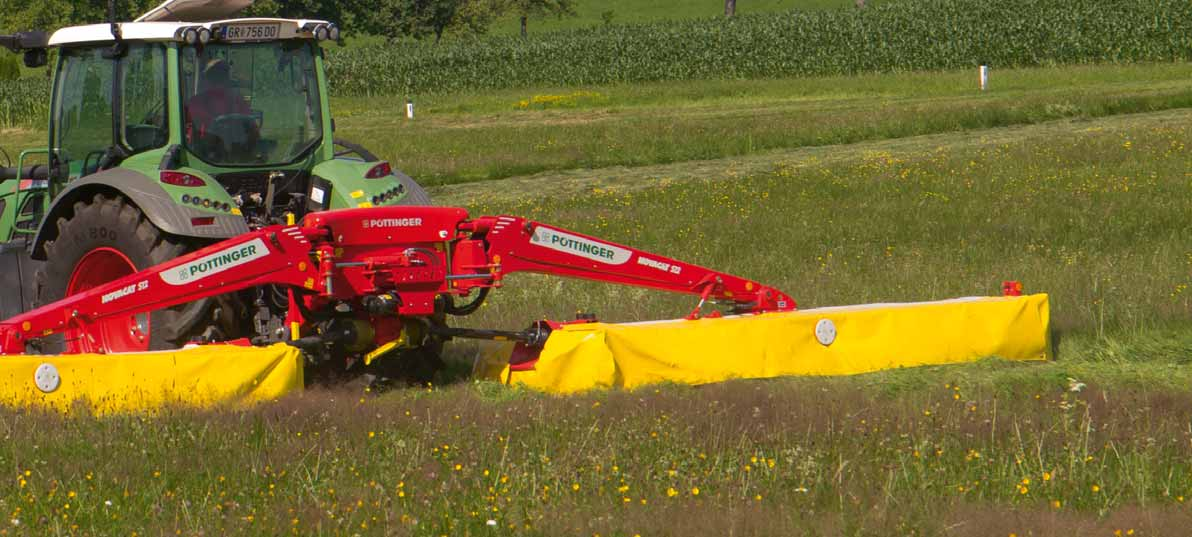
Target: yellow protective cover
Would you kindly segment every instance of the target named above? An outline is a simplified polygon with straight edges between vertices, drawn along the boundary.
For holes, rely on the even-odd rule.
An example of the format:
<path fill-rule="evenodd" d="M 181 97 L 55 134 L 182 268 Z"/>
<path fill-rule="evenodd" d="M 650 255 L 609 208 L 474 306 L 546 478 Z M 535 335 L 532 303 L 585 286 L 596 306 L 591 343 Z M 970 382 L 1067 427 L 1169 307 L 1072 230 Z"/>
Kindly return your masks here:
<path fill-rule="evenodd" d="M 1048 295 L 1040 294 L 1018 297 L 990 297 L 957 299 L 934 302 L 848 306 L 691 321 L 683 320 L 627 324 L 602 324 L 569 325 L 551 334 L 533 371 L 512 372 L 508 367 L 485 369 L 481 375 L 553 393 L 569 393 L 595 388 L 630 388 L 662 382 L 701 384 L 736 378 L 763 378 L 803 375 L 848 375 L 894 368 L 967 362 L 994 356 L 1012 360 L 1046 360 L 1050 358 Z M 836 338 L 829 346 L 819 343 L 814 331 L 820 319 L 829 319 L 835 324 Z"/>
<path fill-rule="evenodd" d="M 249 347 L 226 345 L 208 345 L 174 351 L 100 355 L 0 356 L 0 405 L 43 408 L 66 412 L 83 410 L 99 414 L 154 411 L 165 406 L 208 407 L 219 405 L 241 406 L 276 398 L 303 387 L 303 363 L 300 351 L 284 343 L 267 347 Z M 43 392 L 35 383 L 35 374 L 42 364 L 51 364 L 60 378 L 60 386 L 48 393 Z"/>

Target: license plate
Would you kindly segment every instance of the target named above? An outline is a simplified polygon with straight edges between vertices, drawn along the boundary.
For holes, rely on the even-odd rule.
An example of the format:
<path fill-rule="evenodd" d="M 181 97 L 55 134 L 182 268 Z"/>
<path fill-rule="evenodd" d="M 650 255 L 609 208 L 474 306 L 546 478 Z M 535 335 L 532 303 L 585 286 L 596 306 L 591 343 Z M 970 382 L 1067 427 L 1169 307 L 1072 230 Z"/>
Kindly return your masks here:
<path fill-rule="evenodd" d="M 230 25 L 223 27 L 223 32 L 221 37 L 223 41 L 237 42 L 254 41 L 262 41 L 278 39 L 280 31 L 280 24 L 274 23 L 272 24 L 244 24 Z"/>

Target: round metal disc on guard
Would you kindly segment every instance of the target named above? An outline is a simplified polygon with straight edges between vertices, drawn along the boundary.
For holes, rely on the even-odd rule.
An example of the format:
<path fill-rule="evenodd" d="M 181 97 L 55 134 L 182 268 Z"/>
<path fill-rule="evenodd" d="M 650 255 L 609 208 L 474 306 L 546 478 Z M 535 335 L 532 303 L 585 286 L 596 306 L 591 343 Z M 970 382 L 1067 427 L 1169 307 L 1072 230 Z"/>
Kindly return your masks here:
<path fill-rule="evenodd" d="M 60 386 L 61 380 L 58 371 L 55 366 L 49 363 L 43 363 L 35 370 L 34 381 L 38 389 L 44 393 L 50 393 L 56 390 Z"/>
<path fill-rule="evenodd" d="M 829 319 L 820 319 L 815 326 L 815 335 L 818 342 L 825 346 L 830 346 L 834 341 L 836 339 L 837 333 L 835 325 L 833 321 Z"/>

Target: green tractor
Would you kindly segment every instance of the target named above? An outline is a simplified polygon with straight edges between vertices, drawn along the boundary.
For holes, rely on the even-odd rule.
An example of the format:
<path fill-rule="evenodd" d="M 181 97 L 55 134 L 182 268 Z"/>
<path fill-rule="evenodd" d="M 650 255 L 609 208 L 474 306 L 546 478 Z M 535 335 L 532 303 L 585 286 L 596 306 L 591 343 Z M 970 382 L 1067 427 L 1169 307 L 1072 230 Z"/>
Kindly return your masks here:
<path fill-rule="evenodd" d="M 34 31 L 0 37 L 0 46 L 24 53 L 27 66 L 46 66 L 49 49 L 56 49 L 47 148 L 26 150 L 0 170 L 0 318 L 6 318 L 262 226 L 296 220 L 313 211 L 388 205 L 429 205 L 424 189 L 358 145 L 335 139 L 321 42 L 338 40 L 340 30 L 332 23 L 317 20 L 225 19 L 249 3 L 242 0 L 173 0 L 129 23 L 108 23 L 65 28 L 48 35 Z M 88 338 L 108 353 L 176 348 L 191 341 L 222 341 L 248 337 L 257 342 L 283 339 L 286 293 L 280 289 L 260 288 L 69 331 L 43 345 L 43 353 L 77 350 L 79 338 Z"/>

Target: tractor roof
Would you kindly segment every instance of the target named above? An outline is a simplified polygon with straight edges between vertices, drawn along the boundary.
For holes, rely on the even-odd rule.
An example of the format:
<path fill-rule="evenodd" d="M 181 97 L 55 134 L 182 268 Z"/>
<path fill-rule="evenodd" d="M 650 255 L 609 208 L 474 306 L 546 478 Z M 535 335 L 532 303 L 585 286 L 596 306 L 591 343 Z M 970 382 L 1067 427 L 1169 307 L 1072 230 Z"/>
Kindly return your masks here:
<path fill-rule="evenodd" d="M 240 25 L 278 25 L 277 37 L 270 40 L 301 38 L 314 39 L 313 28 L 318 25 L 328 25 L 327 21 L 300 19 L 253 18 L 249 19 L 233 19 L 204 22 L 135 22 L 118 24 L 124 41 L 179 41 L 182 31 L 188 28 L 206 27 L 219 36 L 219 29 L 229 26 Z M 79 44 L 114 42 L 110 24 L 104 23 L 63 28 L 53 33 L 49 40 L 49 46 L 67 46 Z"/>

